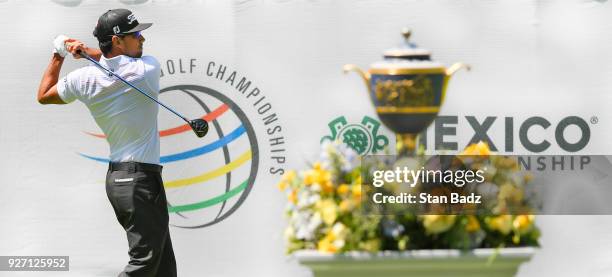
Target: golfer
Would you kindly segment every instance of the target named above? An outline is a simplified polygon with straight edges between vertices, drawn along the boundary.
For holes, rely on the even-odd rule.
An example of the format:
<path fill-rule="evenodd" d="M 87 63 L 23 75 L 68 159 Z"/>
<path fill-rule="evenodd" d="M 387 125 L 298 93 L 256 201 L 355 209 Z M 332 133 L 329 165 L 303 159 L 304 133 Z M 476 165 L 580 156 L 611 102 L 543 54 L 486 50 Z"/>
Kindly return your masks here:
<path fill-rule="evenodd" d="M 44 73 L 38 92 L 38 101 L 42 104 L 66 104 L 78 99 L 86 105 L 94 119 L 105 135 L 110 147 L 110 159 L 106 180 L 106 193 L 118 220 L 127 233 L 130 261 L 119 276 L 153 276 L 168 277 L 177 276 L 175 259 L 169 232 L 167 202 L 161 174 L 159 137 L 157 120 L 158 110 L 157 104 L 113 76 L 110 76 L 98 67 L 91 65 L 73 71 L 59 80 L 59 74 L 64 58 L 68 54 L 72 54 L 75 58 L 79 58 L 79 51 L 83 51 L 104 66 L 142 90 L 157 99 L 159 92 L 160 65 L 156 59 L 150 56 L 142 56 L 144 37 L 141 32 L 150 27 L 152 23 L 139 23 L 134 14 L 127 9 L 115 9 L 106 12 L 100 16 L 93 33 L 98 40 L 100 49 L 87 48 L 81 41 L 63 36 L 57 37 L 54 41 L 54 52 L 50 63 Z"/>

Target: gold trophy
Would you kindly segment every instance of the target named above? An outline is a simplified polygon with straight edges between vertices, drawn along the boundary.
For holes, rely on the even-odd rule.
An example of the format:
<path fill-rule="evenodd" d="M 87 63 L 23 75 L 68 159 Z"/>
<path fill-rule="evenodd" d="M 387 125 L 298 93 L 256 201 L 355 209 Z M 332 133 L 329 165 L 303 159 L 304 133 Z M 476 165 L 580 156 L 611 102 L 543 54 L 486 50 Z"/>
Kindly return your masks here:
<path fill-rule="evenodd" d="M 344 72 L 355 71 L 360 74 L 368 88 L 371 100 L 381 121 L 389 128 L 396 133 L 397 149 L 397 156 L 410 157 L 415 155 L 417 135 L 428 127 L 437 115 L 444 100 L 446 87 L 451 76 L 458 70 L 462 68 L 471 69 L 468 65 L 461 63 L 456 63 L 447 69 L 440 63 L 431 60 L 431 52 L 425 49 L 419 48 L 409 41 L 411 33 L 406 28 L 402 32 L 405 41 L 400 47 L 384 51 L 384 61 L 372 64 L 366 73 L 354 64 L 348 64 L 343 67 Z"/>

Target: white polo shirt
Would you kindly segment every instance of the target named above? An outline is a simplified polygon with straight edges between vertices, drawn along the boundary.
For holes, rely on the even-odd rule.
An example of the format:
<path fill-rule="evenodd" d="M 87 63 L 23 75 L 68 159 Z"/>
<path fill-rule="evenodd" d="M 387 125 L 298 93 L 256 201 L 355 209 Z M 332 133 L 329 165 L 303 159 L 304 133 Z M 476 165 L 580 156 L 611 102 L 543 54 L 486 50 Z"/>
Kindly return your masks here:
<path fill-rule="evenodd" d="M 106 72 L 94 65 L 90 65 L 71 72 L 66 76 L 58 81 L 57 88 L 59 95 L 64 102 L 69 103 L 77 99 L 85 104 L 98 125 L 105 135 L 110 147 L 110 160 L 114 162 L 132 161 L 156 164 L 160 163 L 160 147 L 157 121 L 158 105 L 117 78 L 108 76 Z M 159 92 L 160 65 L 154 57 L 146 56 L 139 58 L 133 58 L 123 55 L 108 59 L 102 56 L 99 62 L 103 66 L 110 69 L 157 100 Z"/>

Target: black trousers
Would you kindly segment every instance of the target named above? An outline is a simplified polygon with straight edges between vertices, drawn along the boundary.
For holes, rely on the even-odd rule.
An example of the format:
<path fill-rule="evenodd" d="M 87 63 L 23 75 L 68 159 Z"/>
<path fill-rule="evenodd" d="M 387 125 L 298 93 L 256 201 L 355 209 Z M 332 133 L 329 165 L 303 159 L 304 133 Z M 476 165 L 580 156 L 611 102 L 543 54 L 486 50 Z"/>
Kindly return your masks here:
<path fill-rule="evenodd" d="M 108 198 L 113 208 L 118 221 L 127 233 L 130 260 L 128 264 L 118 277 L 177 277 L 176 264 L 171 241 L 168 224 L 169 220 L 166 195 L 161 176 L 161 165 L 130 162 L 110 163 L 106 178 L 106 190 Z"/>

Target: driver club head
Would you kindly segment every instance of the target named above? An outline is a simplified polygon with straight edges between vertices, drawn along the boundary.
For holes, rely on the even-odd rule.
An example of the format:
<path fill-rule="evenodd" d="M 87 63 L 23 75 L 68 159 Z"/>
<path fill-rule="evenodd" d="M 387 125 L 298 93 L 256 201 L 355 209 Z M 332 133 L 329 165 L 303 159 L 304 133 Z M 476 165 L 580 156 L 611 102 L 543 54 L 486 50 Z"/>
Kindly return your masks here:
<path fill-rule="evenodd" d="M 206 120 L 202 119 L 194 119 L 189 122 L 189 124 L 197 136 L 201 138 L 205 136 L 207 134 L 208 130 L 208 123 Z"/>

